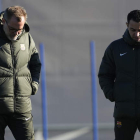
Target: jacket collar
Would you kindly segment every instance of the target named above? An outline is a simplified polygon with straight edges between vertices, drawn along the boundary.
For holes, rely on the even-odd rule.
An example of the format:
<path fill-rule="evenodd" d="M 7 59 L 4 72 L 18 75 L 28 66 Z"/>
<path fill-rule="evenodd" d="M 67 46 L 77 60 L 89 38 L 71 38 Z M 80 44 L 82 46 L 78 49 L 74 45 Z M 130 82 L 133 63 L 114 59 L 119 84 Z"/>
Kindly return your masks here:
<path fill-rule="evenodd" d="M 3 25 L 0 25 L 0 36 L 1 38 L 5 38 L 6 40 L 7 37 L 3 29 Z"/>

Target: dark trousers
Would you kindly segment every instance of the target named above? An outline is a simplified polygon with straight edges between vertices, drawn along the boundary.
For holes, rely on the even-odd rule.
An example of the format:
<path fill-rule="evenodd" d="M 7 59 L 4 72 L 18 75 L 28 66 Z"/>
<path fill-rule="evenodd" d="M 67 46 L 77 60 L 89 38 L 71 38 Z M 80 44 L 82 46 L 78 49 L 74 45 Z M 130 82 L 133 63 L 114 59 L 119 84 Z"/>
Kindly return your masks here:
<path fill-rule="evenodd" d="M 115 135 L 115 140 L 134 140 L 134 136 L 136 132 L 137 128 L 140 132 L 140 119 L 130 119 L 120 118 L 122 119 L 118 118 L 115 118 L 115 129 L 114 127 Z"/>
<path fill-rule="evenodd" d="M 5 129 L 7 125 L 9 127 L 13 135 L 16 140 L 34 140 L 34 131 L 32 119 L 33 119 L 31 112 L 27 112 L 27 113 L 20 114 L 18 113 L 8 114 L 4 115 L 0 114 L 0 140 L 4 140 Z"/>

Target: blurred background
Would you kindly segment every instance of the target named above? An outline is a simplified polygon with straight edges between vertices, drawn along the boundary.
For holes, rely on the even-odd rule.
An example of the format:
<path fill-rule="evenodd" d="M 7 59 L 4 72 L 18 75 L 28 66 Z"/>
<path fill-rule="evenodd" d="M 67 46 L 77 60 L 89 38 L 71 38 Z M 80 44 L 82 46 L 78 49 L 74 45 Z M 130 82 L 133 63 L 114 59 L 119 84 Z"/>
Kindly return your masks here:
<path fill-rule="evenodd" d="M 106 48 L 112 41 L 122 37 L 123 34 L 126 29 L 127 14 L 131 11 L 136 9 L 140 9 L 140 0 L 66 0 L 1 0 L 1 9 L 4 10 L 9 6 L 18 5 L 22 6 L 26 9 L 28 16 L 27 22 L 29 23 L 30 28 L 30 32 L 39 51 L 39 44 L 43 42 L 45 47 L 47 86 L 47 99 L 48 121 L 48 135 L 51 140 L 59 140 L 58 136 L 59 136 L 73 132 L 82 128 L 89 128 L 87 132 L 84 131 L 81 135 L 73 138 L 66 138 L 61 140 L 93 140 L 92 127 L 92 107 L 91 80 L 90 57 L 90 41 L 94 41 L 96 49 L 96 74 L 98 71 L 102 57 Z M 99 140 L 114 139 L 113 124 L 114 121 L 113 114 L 114 103 L 112 103 L 105 98 L 103 93 L 100 88 L 97 80 L 98 106 L 99 136 Z M 41 140 L 42 128 L 42 112 L 41 89 L 41 85 L 38 92 L 35 96 L 31 96 L 33 109 L 32 113 L 34 117 L 34 123 L 36 140 Z M 15 140 L 7 127 L 5 137 L 6 140 Z M 136 134 L 137 139 L 139 134 Z"/>

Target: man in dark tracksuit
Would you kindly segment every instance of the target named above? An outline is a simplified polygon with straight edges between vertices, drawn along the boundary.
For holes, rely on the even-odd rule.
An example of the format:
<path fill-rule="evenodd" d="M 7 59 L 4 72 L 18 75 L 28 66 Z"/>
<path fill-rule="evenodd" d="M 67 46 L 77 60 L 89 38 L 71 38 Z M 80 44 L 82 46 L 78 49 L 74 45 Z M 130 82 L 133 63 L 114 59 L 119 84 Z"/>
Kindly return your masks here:
<path fill-rule="evenodd" d="M 115 41 L 110 44 L 107 48 L 103 57 L 100 67 L 98 76 L 100 85 L 104 93 L 106 98 L 113 102 L 115 101 L 114 113 L 115 123 L 115 140 L 133 140 L 137 128 L 138 128 L 140 132 L 140 10 L 134 10 L 129 13 L 127 17 L 127 29 L 124 34 L 122 38 Z"/>
<path fill-rule="evenodd" d="M 32 110 L 30 96 L 36 94 L 38 87 L 40 73 L 41 65 L 39 58 L 38 52 L 35 46 L 35 44 L 29 32 L 29 27 L 26 21 L 27 17 L 26 11 L 23 7 L 17 6 L 11 6 L 13 7 L 8 7 L 5 11 L 1 13 L 0 18 L 0 140 L 4 140 L 4 135 L 6 126 L 8 126 L 12 132 L 12 133 L 16 140 L 34 140 L 34 130 L 33 126 L 31 110 Z"/>

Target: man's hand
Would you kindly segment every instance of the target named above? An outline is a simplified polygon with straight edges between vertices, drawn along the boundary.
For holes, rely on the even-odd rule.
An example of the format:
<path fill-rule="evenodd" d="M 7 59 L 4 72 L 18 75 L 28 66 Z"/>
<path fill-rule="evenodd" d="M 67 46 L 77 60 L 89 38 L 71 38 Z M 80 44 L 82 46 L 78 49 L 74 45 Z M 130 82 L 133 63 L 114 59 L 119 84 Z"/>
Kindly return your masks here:
<path fill-rule="evenodd" d="M 37 93 L 38 87 L 38 82 L 34 81 L 32 83 L 32 95 L 35 95 Z"/>

